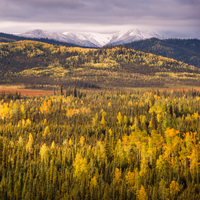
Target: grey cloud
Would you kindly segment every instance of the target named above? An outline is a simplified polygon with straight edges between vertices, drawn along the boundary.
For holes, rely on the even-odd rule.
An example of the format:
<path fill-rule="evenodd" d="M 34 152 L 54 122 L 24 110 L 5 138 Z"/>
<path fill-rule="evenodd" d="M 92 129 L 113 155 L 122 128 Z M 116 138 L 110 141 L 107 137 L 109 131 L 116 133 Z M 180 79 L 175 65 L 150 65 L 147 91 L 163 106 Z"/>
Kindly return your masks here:
<path fill-rule="evenodd" d="M 200 0 L 122 0 L 51 0 L 1 0 L 0 13 L 0 22 L 6 21 L 25 22 L 40 22 L 49 23 L 53 22 L 62 23 L 75 23 L 108 25 L 140 25 L 147 26 L 152 25 L 152 27 L 166 27 L 171 29 L 176 28 L 181 26 L 183 29 L 189 27 L 194 31 L 199 30 L 198 25 L 200 25 Z"/>
<path fill-rule="evenodd" d="M 13 16 L 13 20 L 19 16 L 24 16 L 24 20 L 28 19 L 32 21 L 46 21 L 51 20 L 60 22 L 60 20 L 63 22 L 69 22 L 69 20 L 78 21 L 92 22 L 105 23 L 103 18 L 107 17 L 107 22 L 112 24 L 112 19 L 113 17 L 121 23 L 120 16 L 126 19 L 129 24 L 134 18 L 138 18 L 147 16 L 161 18 L 168 18 L 170 19 L 174 17 L 175 19 L 180 18 L 199 18 L 199 11 L 196 7 L 192 7 L 192 3 L 188 7 L 184 6 L 185 4 L 181 4 L 180 0 L 159 0 L 116 0 L 89 0 L 85 1 L 77 0 L 17 0 L 6 0 L 6 5 L 10 5 L 12 6 L 5 6 L 5 5 L 0 7 L 0 13 L 1 19 L 12 18 Z M 13 7 L 20 7 L 21 9 L 14 10 L 16 9 Z M 193 3 L 197 0 L 192 0 Z"/>
<path fill-rule="evenodd" d="M 198 0 L 175 0 L 181 4 L 192 5 L 199 5 L 200 3 L 200 1 Z"/>
<path fill-rule="evenodd" d="M 57 7 L 63 7 L 70 8 L 70 9 L 74 8 L 74 9 L 84 5 L 83 1 L 79 0 L 16 0 L 18 1 L 14 0 L 6 0 L 7 3 L 17 4 L 20 5 L 20 4 L 22 5 L 37 7 L 47 7 L 45 8 L 54 7 L 54 8 Z"/>

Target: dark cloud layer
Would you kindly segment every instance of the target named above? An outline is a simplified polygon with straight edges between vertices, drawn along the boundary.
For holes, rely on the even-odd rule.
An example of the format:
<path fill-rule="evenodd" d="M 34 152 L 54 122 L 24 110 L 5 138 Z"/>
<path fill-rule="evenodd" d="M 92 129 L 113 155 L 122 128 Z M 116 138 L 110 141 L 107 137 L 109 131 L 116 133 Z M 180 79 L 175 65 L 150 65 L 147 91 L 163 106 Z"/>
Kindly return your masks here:
<path fill-rule="evenodd" d="M 171 31 L 174 30 L 188 33 L 188 27 L 198 38 L 198 33 L 200 30 L 200 0 L 122 0 L 51 0 L 1 0 L 0 13 L 0 24 L 7 21 L 14 22 L 41 23 L 56 23 L 71 24 L 75 23 L 84 24 L 98 24 L 102 26 L 105 25 L 118 25 L 151 26 L 155 28 Z"/>

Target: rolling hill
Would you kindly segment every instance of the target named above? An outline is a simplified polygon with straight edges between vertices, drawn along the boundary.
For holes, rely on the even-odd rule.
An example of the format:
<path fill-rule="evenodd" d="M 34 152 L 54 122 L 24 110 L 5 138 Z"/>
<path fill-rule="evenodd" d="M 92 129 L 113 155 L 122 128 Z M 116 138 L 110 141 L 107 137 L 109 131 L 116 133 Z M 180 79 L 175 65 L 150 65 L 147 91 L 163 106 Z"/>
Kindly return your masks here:
<path fill-rule="evenodd" d="M 156 38 L 150 38 L 152 39 L 141 40 L 126 44 L 124 46 L 128 48 L 133 48 L 138 50 L 150 52 L 151 53 L 160 55 L 166 57 L 173 58 L 180 61 L 193 65 L 199 68 L 200 68 L 200 40 L 196 39 L 174 39 L 160 40 Z"/>
<path fill-rule="evenodd" d="M 19 42 L 5 43 L 1 43 L 0 46 L 0 75 L 1 84 L 6 83 L 44 84 L 61 84 L 65 86 L 75 85 L 79 87 L 102 88 L 108 89 L 111 88 L 118 88 L 149 87 L 167 87 L 200 86 L 200 69 L 177 60 L 164 57 L 149 53 L 123 47 L 107 47 L 98 49 L 94 49 L 75 47 L 67 47 L 59 45 L 55 45 L 34 41 L 17 41 Z"/>

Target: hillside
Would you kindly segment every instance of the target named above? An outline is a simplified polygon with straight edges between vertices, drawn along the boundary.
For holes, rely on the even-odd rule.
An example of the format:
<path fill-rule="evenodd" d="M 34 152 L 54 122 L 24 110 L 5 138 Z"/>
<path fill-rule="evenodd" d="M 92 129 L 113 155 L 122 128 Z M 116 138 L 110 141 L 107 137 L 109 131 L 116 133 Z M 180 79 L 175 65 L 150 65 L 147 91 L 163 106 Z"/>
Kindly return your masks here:
<path fill-rule="evenodd" d="M 124 45 L 125 47 L 137 49 L 143 51 L 147 51 L 151 53 L 160 55 L 166 57 L 173 58 L 180 61 L 193 65 L 199 68 L 200 68 L 200 40 L 196 39 L 174 39 L 160 40 L 156 38 L 152 38 L 152 39 L 137 41 L 130 43 Z"/>
<path fill-rule="evenodd" d="M 43 38 L 31 38 L 30 36 L 30 38 L 19 36 L 14 35 L 10 34 L 2 33 L 0 31 L 0 43 L 11 42 L 22 41 L 26 40 L 35 41 L 43 42 L 49 44 L 68 46 L 73 46 L 71 47 L 79 46 L 71 43 L 61 42 L 51 39 Z"/>
<path fill-rule="evenodd" d="M 63 84 L 64 86 L 75 85 L 79 87 L 111 88 L 130 87 L 176 87 L 189 85 L 190 86 L 200 86 L 200 70 L 192 66 L 176 60 L 148 53 L 122 47 L 110 47 L 98 49 L 88 49 L 76 47 L 67 47 L 58 45 L 54 45 L 33 41 L 18 41 L 20 42 L 6 43 L 0 43 L 0 57 L 1 83 L 8 83 L 51 84 Z"/>

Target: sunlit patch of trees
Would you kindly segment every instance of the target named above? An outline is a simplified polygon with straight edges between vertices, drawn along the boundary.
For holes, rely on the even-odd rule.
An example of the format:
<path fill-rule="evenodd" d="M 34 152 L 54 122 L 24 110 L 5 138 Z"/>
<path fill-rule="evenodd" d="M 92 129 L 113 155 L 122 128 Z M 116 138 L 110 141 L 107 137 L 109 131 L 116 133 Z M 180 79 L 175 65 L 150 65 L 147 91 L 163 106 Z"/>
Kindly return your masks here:
<path fill-rule="evenodd" d="M 63 91 L 61 95 L 27 98 L 21 97 L 16 100 L 10 100 L 5 96 L 0 103 L 0 199 L 110 199 L 163 199 L 200 199 L 199 171 L 200 155 L 200 92 L 195 90 L 185 91 L 174 91 L 170 92 L 155 90 L 144 92 L 126 92 L 120 91 L 111 93 L 107 92 L 85 92 L 75 89 Z"/>

